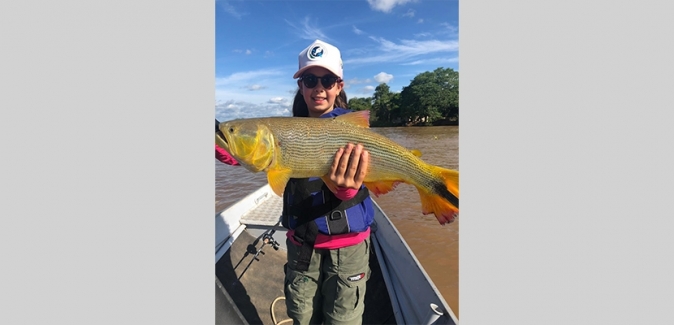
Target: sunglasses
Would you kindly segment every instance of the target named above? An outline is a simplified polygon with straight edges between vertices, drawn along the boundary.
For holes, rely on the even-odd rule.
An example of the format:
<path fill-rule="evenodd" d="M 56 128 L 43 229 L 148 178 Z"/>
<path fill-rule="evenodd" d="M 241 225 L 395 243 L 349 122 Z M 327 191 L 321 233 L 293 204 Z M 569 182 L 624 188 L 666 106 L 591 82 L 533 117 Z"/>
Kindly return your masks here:
<path fill-rule="evenodd" d="M 325 89 L 331 89 L 337 81 L 341 81 L 341 78 L 334 76 L 329 76 L 331 75 L 320 77 L 320 78 L 316 76 L 311 74 L 306 74 L 308 75 L 303 75 L 300 79 L 303 83 L 305 87 L 310 88 L 315 88 L 318 83 L 319 78 L 322 85 Z"/>

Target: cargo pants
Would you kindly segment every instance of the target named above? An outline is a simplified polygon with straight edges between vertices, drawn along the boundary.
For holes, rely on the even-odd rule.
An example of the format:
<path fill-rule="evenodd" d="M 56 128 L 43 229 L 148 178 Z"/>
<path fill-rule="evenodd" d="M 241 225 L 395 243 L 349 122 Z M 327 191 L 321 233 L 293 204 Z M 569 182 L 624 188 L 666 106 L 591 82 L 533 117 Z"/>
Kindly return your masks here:
<path fill-rule="evenodd" d="M 366 289 L 366 282 L 370 275 L 369 263 L 370 245 L 370 237 L 359 244 L 339 249 L 330 250 L 314 248 L 308 270 L 304 272 L 296 271 L 299 247 L 287 238 L 286 242 L 288 249 L 288 262 L 285 268 L 285 281 L 284 290 L 288 315 L 292 319 L 294 324 L 362 324 L 362 317 L 364 310 L 364 300 Z"/>

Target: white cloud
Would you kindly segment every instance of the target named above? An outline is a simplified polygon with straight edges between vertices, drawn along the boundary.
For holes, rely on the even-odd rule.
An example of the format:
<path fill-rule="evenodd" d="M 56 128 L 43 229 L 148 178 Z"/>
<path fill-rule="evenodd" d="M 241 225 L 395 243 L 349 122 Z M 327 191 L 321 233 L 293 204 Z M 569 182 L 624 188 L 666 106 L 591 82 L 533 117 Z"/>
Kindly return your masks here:
<path fill-rule="evenodd" d="M 305 17 L 305 19 L 301 22 L 301 26 L 298 26 L 294 23 L 288 20 L 284 21 L 293 28 L 298 36 L 303 39 L 312 41 L 318 39 L 326 41 L 330 40 L 319 28 L 318 24 L 310 24 L 309 17 Z"/>
<path fill-rule="evenodd" d="M 257 70 L 240 72 L 223 77 L 216 78 L 215 83 L 215 98 L 218 103 L 228 102 L 229 103 L 248 103 L 248 105 L 263 105 L 260 107 L 267 107 L 270 98 L 285 97 L 292 99 L 294 93 L 290 94 L 290 89 L 295 88 L 295 84 L 288 78 L 288 72 L 284 69 L 270 68 Z"/>
<path fill-rule="evenodd" d="M 255 91 L 265 89 L 266 87 L 261 85 L 256 84 L 252 85 L 248 85 L 244 87 L 250 91 Z"/>
<path fill-rule="evenodd" d="M 354 26 L 352 26 L 353 30 L 354 33 L 358 35 L 364 34 L 363 33 L 363 31 Z"/>
<path fill-rule="evenodd" d="M 403 17 L 414 17 L 415 13 L 415 11 L 411 9 L 407 9 L 409 10 L 404 14 L 403 13 Z"/>
<path fill-rule="evenodd" d="M 379 43 L 378 54 L 364 57 L 345 60 L 344 64 L 385 62 L 388 63 L 405 61 L 418 56 L 426 57 L 430 54 L 435 54 L 443 52 L 457 52 L 459 44 L 457 40 L 401 40 L 400 43 L 395 43 L 380 37 L 369 37 L 373 40 Z"/>
<path fill-rule="evenodd" d="M 369 78 L 365 79 L 352 78 L 345 82 L 348 84 L 357 84 L 370 83 L 373 81 Z"/>
<path fill-rule="evenodd" d="M 361 88 L 355 89 L 349 92 L 347 96 L 349 100 L 356 98 L 364 98 L 371 97 L 373 96 L 375 87 L 373 86 L 366 86 Z"/>
<path fill-rule="evenodd" d="M 374 76 L 375 81 L 376 81 L 379 83 L 386 83 L 390 82 L 393 78 L 393 75 L 385 73 L 386 72 L 380 72 L 380 73 Z"/>
<path fill-rule="evenodd" d="M 376 11 L 381 11 L 386 13 L 390 12 L 393 8 L 394 7 L 398 5 L 402 5 L 409 2 L 413 2 L 416 0 L 368 0 L 370 7 Z"/>
<path fill-rule="evenodd" d="M 420 19 L 416 22 L 420 24 L 424 22 L 424 20 L 422 19 Z"/>
<path fill-rule="evenodd" d="M 247 15 L 247 13 L 242 13 L 238 11 L 235 7 L 231 5 L 229 1 L 225 0 L 216 0 L 216 4 L 217 4 L 226 12 L 237 19 L 241 19 L 242 16 Z"/>
<path fill-rule="evenodd" d="M 229 76 L 220 78 L 216 78 L 216 87 L 221 86 L 228 86 L 239 85 L 239 86 L 247 81 L 252 81 L 268 77 L 281 76 L 283 71 L 271 69 L 265 69 L 261 70 L 234 73 Z"/>
<path fill-rule="evenodd" d="M 291 107 L 287 100 L 276 103 L 270 102 L 268 103 L 258 104 L 242 101 L 229 100 L 227 101 L 220 101 L 216 103 L 215 110 L 215 117 L 221 122 L 241 118 L 267 117 L 270 116 L 292 116 Z"/>
<path fill-rule="evenodd" d="M 459 60 L 458 56 L 450 56 L 452 57 L 436 58 L 418 60 L 406 63 L 402 63 L 402 65 L 414 65 L 427 64 L 425 65 L 431 64 L 440 65 L 444 64 L 455 63 L 459 61 Z"/>
<path fill-rule="evenodd" d="M 454 37 L 458 36 L 458 26 L 452 25 L 448 23 L 441 23 L 440 25 L 446 29 L 441 33 L 447 34 Z"/>
<path fill-rule="evenodd" d="M 252 54 L 253 50 L 248 49 L 244 50 L 239 49 L 236 49 L 232 50 L 233 52 L 238 53 L 246 53 L 244 54 L 248 55 Z"/>
<path fill-rule="evenodd" d="M 418 55 L 436 52 L 451 51 L 458 51 L 458 41 L 452 41 L 430 40 L 426 41 L 408 40 L 401 40 L 401 44 L 396 44 L 380 37 L 377 41 L 381 44 L 384 51 L 393 52 L 400 52 L 407 55 Z"/>

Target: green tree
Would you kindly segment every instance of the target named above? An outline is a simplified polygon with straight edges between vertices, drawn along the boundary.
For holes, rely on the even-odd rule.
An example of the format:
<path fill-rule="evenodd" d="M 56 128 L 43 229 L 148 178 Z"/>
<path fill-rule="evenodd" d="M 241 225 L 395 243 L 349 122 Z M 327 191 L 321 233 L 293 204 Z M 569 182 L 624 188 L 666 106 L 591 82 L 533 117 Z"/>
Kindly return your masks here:
<path fill-rule="evenodd" d="M 442 102 L 441 113 L 443 117 L 449 120 L 454 120 L 458 121 L 459 109 L 459 73 L 450 68 L 444 69 L 439 68 L 433 72 L 439 74 L 438 78 L 442 81 L 441 85 L 445 101 Z"/>
<path fill-rule="evenodd" d="M 402 125 L 403 119 L 401 113 L 401 93 L 392 93 L 390 103 L 391 103 L 391 107 L 389 112 L 390 116 L 390 122 L 394 125 Z"/>
<path fill-rule="evenodd" d="M 375 89 L 373 97 L 373 101 L 372 108 L 376 117 L 376 120 L 383 122 L 389 122 L 391 113 L 392 105 L 391 101 L 393 96 L 388 85 L 384 83 L 380 83 Z"/>
<path fill-rule="evenodd" d="M 424 72 L 418 75 L 411 81 L 409 86 L 403 88 L 401 95 L 401 104 L 404 108 L 401 112 L 402 117 L 412 123 L 432 123 L 439 120 L 454 117 L 458 117 L 458 72 L 450 68 L 438 68 L 431 72 Z"/>
<path fill-rule="evenodd" d="M 348 104 L 349 108 L 355 111 L 370 110 L 372 109 L 372 98 L 370 97 L 363 98 L 359 97 L 355 97 L 348 100 Z"/>

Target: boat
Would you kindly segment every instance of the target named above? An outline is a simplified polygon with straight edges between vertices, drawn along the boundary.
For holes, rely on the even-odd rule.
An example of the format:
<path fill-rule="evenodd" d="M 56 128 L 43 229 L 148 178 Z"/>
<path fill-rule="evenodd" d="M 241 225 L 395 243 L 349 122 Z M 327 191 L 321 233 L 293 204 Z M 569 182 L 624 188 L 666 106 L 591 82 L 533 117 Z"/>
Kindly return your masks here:
<path fill-rule="evenodd" d="M 216 269 L 216 324 L 287 324 L 292 322 L 286 314 L 283 288 L 286 257 L 286 229 L 280 225 L 282 198 L 275 195 L 268 183 L 216 215 L 215 265 Z M 374 223 L 371 227 L 371 248 L 370 261 L 371 275 L 367 283 L 363 324 L 458 324 L 458 320 L 405 241 L 387 216 L 373 199 L 375 211 Z"/>

